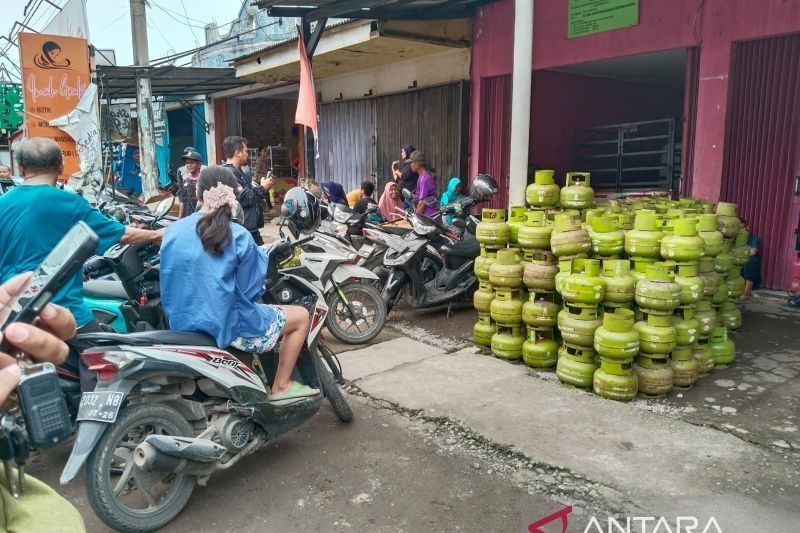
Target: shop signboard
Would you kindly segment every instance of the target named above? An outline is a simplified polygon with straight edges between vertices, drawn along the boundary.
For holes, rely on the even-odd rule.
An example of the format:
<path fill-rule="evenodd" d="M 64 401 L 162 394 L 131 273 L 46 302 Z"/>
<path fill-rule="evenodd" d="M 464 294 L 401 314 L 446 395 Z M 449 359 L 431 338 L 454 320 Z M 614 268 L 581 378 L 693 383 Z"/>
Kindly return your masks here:
<path fill-rule="evenodd" d="M 0 85 L 0 130 L 15 130 L 19 127 L 23 120 L 22 109 L 22 90 L 19 84 L 6 83 Z"/>
<path fill-rule="evenodd" d="M 56 141 L 61 147 L 64 158 L 64 170 L 58 179 L 65 181 L 71 175 L 80 171 L 80 160 L 76 144 L 72 137 L 60 129 L 49 125 L 49 121 L 63 117 L 73 111 L 88 88 L 90 83 L 88 53 L 88 42 L 84 39 L 23 32 L 19 34 L 19 40 L 24 100 L 25 123 L 28 137 L 47 137 Z"/>
<path fill-rule="evenodd" d="M 568 38 L 580 37 L 592 34 L 604 32 L 624 27 L 637 25 L 639 21 L 639 0 L 569 0 L 568 17 Z"/>

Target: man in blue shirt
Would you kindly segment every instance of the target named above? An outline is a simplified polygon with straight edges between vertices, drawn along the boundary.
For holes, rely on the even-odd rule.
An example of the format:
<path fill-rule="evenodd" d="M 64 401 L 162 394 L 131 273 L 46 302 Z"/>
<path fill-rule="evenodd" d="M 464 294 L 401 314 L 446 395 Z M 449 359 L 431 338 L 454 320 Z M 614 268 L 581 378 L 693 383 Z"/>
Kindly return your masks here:
<path fill-rule="evenodd" d="M 160 239 L 163 232 L 126 227 L 108 218 L 94 208 L 81 196 L 62 190 L 55 186 L 59 174 L 64 170 L 61 150 L 58 144 L 48 138 L 32 138 L 22 142 L 14 151 L 23 177 L 23 183 L 0 197 L 0 284 L 18 274 L 34 270 L 67 232 L 79 221 L 85 222 L 96 232 L 100 239 L 96 254 L 102 254 L 113 245 L 119 243 L 138 243 Z M 82 271 L 78 271 L 55 296 L 52 301 L 70 310 L 76 321 L 79 333 L 100 330 L 91 311 L 84 303 L 82 297 L 83 279 Z"/>

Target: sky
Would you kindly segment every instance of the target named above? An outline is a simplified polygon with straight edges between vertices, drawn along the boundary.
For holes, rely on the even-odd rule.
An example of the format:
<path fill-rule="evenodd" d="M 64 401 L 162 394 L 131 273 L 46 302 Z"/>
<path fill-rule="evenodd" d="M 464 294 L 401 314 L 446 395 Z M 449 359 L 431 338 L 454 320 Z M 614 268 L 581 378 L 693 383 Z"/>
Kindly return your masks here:
<path fill-rule="evenodd" d="M 150 6 L 147 11 L 149 53 L 151 60 L 175 53 L 191 49 L 204 44 L 204 24 L 215 21 L 221 26 L 237 17 L 243 0 L 147 0 Z M 98 48 L 115 50 L 118 65 L 130 65 L 132 61 L 132 49 L 129 0 L 86 0 L 90 42 Z M 0 35 L 7 36 L 15 20 L 23 21 L 23 11 L 28 0 L 0 0 Z M 45 2 L 41 2 L 41 6 L 35 13 L 29 26 L 38 31 L 44 28 L 57 11 Z M 16 59 L 19 53 L 14 47 L 8 54 Z M 55 4 L 64 5 L 67 0 L 52 0 Z M 7 44 L 4 40 L 0 42 L 0 51 L 6 48 Z M 224 26 L 220 33 L 226 33 L 230 26 Z M 0 56 L 0 63 L 7 61 Z"/>

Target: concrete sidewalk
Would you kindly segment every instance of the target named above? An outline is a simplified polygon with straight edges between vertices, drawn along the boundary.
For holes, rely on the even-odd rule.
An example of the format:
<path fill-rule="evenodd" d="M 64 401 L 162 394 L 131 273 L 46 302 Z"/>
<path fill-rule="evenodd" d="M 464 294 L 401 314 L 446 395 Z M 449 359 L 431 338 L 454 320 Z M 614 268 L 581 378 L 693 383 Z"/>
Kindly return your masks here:
<path fill-rule="evenodd" d="M 403 337 L 340 355 L 346 377 L 368 396 L 411 410 L 419 410 L 427 417 L 454 420 L 494 443 L 519 452 L 538 465 L 562 469 L 601 487 L 592 506 L 622 510 L 630 516 L 699 516 L 701 530 L 709 516 L 714 516 L 724 531 L 793 531 L 800 519 L 797 503 L 800 492 L 800 462 L 794 453 L 783 454 L 739 439 L 728 433 L 690 423 L 674 417 L 645 410 L 637 406 L 605 400 L 590 393 L 563 387 L 556 381 L 544 379 L 523 365 L 510 364 L 478 353 L 475 347 L 448 354 L 439 348 Z M 564 495 L 563 485 L 551 487 L 552 493 Z M 553 478 L 545 473 L 540 481 L 547 484 Z"/>

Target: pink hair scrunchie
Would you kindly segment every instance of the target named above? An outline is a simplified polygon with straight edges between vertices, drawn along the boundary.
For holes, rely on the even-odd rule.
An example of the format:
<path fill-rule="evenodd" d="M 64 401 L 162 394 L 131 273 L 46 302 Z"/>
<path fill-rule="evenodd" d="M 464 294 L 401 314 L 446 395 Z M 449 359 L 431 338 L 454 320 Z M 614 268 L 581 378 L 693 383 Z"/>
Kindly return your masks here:
<path fill-rule="evenodd" d="M 234 213 L 237 206 L 236 196 L 233 188 L 218 182 L 218 184 L 203 192 L 203 203 L 209 211 L 214 211 L 227 204 Z"/>

